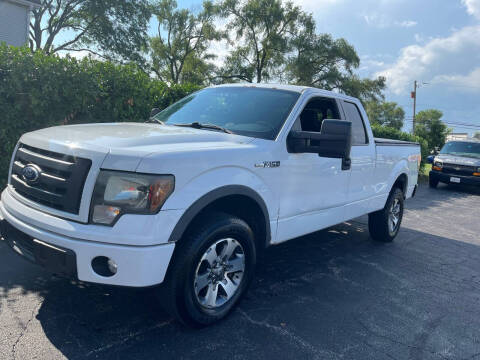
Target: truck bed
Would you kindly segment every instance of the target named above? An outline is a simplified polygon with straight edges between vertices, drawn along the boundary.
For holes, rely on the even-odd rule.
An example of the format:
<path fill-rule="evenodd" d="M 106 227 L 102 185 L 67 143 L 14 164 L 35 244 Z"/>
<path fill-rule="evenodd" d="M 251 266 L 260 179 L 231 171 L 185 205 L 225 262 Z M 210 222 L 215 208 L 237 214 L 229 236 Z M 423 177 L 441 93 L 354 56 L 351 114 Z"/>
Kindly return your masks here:
<path fill-rule="evenodd" d="M 375 144 L 378 146 L 418 146 L 421 144 L 414 142 L 406 141 L 390 139 L 380 138 L 374 138 Z"/>

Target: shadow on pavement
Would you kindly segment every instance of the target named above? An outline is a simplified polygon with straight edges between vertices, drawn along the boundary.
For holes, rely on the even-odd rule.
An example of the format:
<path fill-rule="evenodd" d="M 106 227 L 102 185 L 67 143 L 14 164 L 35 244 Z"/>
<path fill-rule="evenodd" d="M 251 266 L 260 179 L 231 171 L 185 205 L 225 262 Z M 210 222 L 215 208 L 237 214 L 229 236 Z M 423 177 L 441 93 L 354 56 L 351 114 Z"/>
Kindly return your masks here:
<path fill-rule="evenodd" d="M 461 202 L 462 200 L 471 201 L 471 195 L 480 196 L 480 186 L 470 186 L 458 184 L 446 184 L 440 183 L 436 189 L 430 188 L 426 184 L 421 184 L 418 192 L 415 197 L 416 201 L 408 202 L 408 208 L 415 209 L 427 209 L 436 207 L 440 205 L 448 204 L 455 201 Z"/>
<path fill-rule="evenodd" d="M 49 341 L 69 359 L 91 358 L 112 359 L 152 358 L 241 359 L 263 358 L 290 359 L 338 358 L 361 359 L 407 358 L 416 359 L 469 357 L 479 352 L 480 304 L 480 247 L 410 229 L 403 229 L 394 243 L 382 244 L 371 242 L 364 224 L 349 222 L 269 249 L 258 267 L 257 276 L 248 294 L 233 314 L 219 324 L 202 330 L 186 330 L 160 310 L 153 293 L 156 289 L 137 289 L 115 288 L 86 284 L 72 284 L 68 281 L 49 276 L 33 265 L 19 266 L 21 260 L 6 252 L 4 244 L 0 244 L 1 267 L 0 278 L 1 297 L 7 297 L 11 289 L 21 287 L 25 293 L 34 292 L 44 298 L 36 317 Z"/>

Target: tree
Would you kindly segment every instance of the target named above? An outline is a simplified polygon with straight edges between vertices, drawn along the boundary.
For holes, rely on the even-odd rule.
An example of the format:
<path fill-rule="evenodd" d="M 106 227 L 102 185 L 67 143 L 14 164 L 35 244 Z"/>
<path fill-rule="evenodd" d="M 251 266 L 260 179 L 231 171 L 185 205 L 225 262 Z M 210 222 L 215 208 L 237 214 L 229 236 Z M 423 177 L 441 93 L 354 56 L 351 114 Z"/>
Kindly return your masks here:
<path fill-rule="evenodd" d="M 441 120 L 443 114 L 440 110 L 430 109 L 429 110 L 425 110 L 418 113 L 415 118 L 415 135 L 419 136 L 427 141 L 429 150 L 433 150 L 436 148 L 441 148 L 445 143 L 446 137 L 451 131 Z"/>
<path fill-rule="evenodd" d="M 289 59 L 286 68 L 287 80 L 292 83 L 320 88 L 328 90 L 337 90 L 349 95 L 360 98 L 364 101 L 376 101 L 383 100 L 383 91 L 385 87 L 385 78 L 381 77 L 374 79 L 361 79 L 353 73 L 360 66 L 360 59 L 353 46 L 344 39 L 334 39 L 328 34 L 315 34 L 314 27 L 308 29 L 297 36 L 292 42 L 293 51 L 294 55 Z"/>
<path fill-rule="evenodd" d="M 313 30 L 303 33 L 292 41 L 293 51 L 295 55 L 290 58 L 286 69 L 288 76 L 290 82 L 310 86 L 332 89 L 339 86 L 342 78 L 353 75 L 353 69 L 358 67 L 360 63 L 360 59 L 355 50 L 345 39 L 335 39 L 329 34 L 316 35 Z"/>
<path fill-rule="evenodd" d="M 473 136 L 473 138 L 475 138 L 479 140 L 480 140 L 480 131 L 476 131 Z"/>
<path fill-rule="evenodd" d="M 154 12 L 159 22 L 158 29 L 158 36 L 151 38 L 150 43 L 150 53 L 152 61 L 152 71 L 162 80 L 173 84 L 188 82 L 203 84 L 214 70 L 214 66 L 207 61 L 215 57 L 207 51 L 212 40 L 218 40 L 222 37 L 222 33 L 216 30 L 213 22 L 217 13 L 217 8 L 209 1 L 204 2 L 202 11 L 196 14 L 186 9 L 177 9 L 177 4 L 175 0 L 161 0 L 156 6 Z"/>
<path fill-rule="evenodd" d="M 71 51 L 86 50 L 108 58 L 119 56 L 125 59 L 132 59 L 137 61 L 141 58 L 140 51 L 146 44 L 148 23 L 151 16 L 150 6 L 147 0 L 41 0 L 41 7 L 33 10 L 30 24 L 29 45 L 32 51 L 42 50 L 47 54 L 52 54 L 62 50 Z"/>
<path fill-rule="evenodd" d="M 386 78 L 381 76 L 375 79 L 364 78 L 364 79 L 359 78 L 356 74 L 351 76 L 343 77 L 340 81 L 337 87 L 334 88 L 347 95 L 358 98 L 364 103 L 373 101 L 380 102 L 384 100 L 383 92 L 386 87 Z"/>
<path fill-rule="evenodd" d="M 227 31 L 234 34 L 229 43 L 236 45 L 233 51 L 227 57 L 223 68 L 219 75 L 221 79 L 234 79 L 258 83 L 272 78 L 282 65 L 286 64 L 286 56 L 291 51 L 293 39 L 303 31 L 312 31 L 314 24 L 312 17 L 301 11 L 300 7 L 294 6 L 292 2 L 284 2 L 280 0 L 224 0 L 220 5 L 223 16 L 231 20 L 227 23 Z"/>
<path fill-rule="evenodd" d="M 394 128 L 398 130 L 402 129 L 405 116 L 405 111 L 394 102 L 387 102 L 367 101 L 365 107 L 368 116 L 371 123 Z"/>

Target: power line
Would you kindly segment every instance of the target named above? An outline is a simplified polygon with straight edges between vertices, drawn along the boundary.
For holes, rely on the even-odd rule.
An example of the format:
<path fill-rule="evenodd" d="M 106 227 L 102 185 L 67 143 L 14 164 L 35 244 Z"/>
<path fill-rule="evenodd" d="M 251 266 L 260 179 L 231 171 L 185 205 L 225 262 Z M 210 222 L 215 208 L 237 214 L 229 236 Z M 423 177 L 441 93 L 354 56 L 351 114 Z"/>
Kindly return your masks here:
<path fill-rule="evenodd" d="M 472 129 L 476 129 L 480 130 L 480 124 L 466 123 L 462 123 L 451 121 L 446 121 L 442 120 L 442 124 L 443 123 L 447 125 L 465 128 Z M 413 123 L 413 119 L 411 118 L 405 118 L 404 121 L 405 124 L 411 124 Z"/>
<path fill-rule="evenodd" d="M 460 85 L 444 84 L 438 84 L 444 87 L 457 88 L 467 88 L 476 89 L 480 89 L 480 86 L 466 85 Z"/>

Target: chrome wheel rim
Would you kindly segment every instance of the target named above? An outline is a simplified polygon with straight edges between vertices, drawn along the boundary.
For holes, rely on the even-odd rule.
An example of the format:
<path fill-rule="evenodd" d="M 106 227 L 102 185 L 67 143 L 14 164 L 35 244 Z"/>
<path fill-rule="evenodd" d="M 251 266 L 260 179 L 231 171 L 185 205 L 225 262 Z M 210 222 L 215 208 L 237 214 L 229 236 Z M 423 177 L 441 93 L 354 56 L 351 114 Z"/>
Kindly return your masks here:
<path fill-rule="evenodd" d="M 401 204 L 399 199 L 395 198 L 390 208 L 388 221 L 390 233 L 395 233 L 397 230 L 400 222 L 401 216 Z"/>
<path fill-rule="evenodd" d="M 194 291 L 197 299 L 201 306 L 210 309 L 220 307 L 230 300 L 237 292 L 243 278 L 245 267 L 245 255 L 242 245 L 236 240 L 232 238 L 225 238 L 217 241 L 206 250 L 199 262 L 196 269 L 194 280 Z"/>

